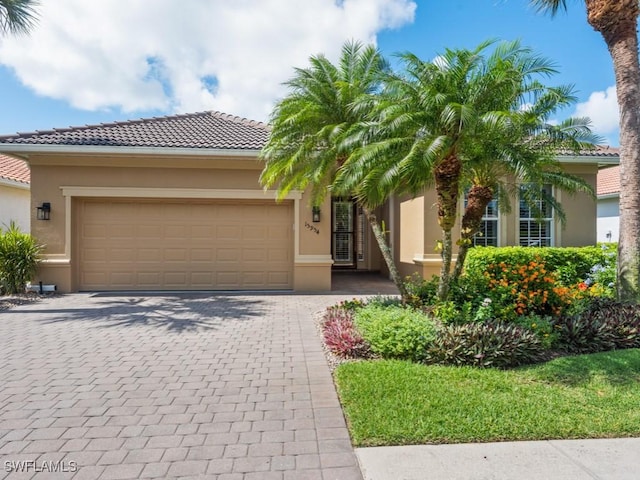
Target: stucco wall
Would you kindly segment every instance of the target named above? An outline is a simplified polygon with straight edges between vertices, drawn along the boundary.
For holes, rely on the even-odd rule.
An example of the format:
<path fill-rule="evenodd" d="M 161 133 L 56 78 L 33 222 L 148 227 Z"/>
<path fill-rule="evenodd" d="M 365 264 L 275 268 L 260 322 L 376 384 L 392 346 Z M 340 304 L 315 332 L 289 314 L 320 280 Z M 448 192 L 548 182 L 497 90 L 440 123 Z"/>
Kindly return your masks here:
<path fill-rule="evenodd" d="M 619 225 L 620 221 L 619 216 L 619 196 L 614 197 L 598 199 L 597 204 L 597 242 L 617 242 L 619 238 Z"/>
<path fill-rule="evenodd" d="M 0 227 L 10 224 L 11 221 L 15 221 L 20 229 L 26 233 L 30 232 L 30 193 L 28 187 L 19 187 L 0 183 Z"/>
<path fill-rule="evenodd" d="M 77 200 L 65 198 L 62 187 L 154 189 L 173 189 L 232 190 L 251 191 L 258 195 L 262 195 L 263 190 L 259 183 L 259 175 L 263 166 L 254 158 L 135 157 L 33 155 L 30 159 L 33 205 L 51 202 L 51 221 L 38 221 L 32 219 L 33 233 L 45 247 L 46 260 L 39 272 L 42 282 L 58 284 L 61 291 L 74 291 L 78 265 L 75 259 L 74 243 L 78 226 L 75 208 Z M 314 224 L 311 220 L 311 208 L 306 195 L 296 202 L 299 206 L 295 235 L 297 239 L 294 263 L 294 289 L 299 290 L 328 290 L 331 284 L 330 233 L 330 208 L 328 203 L 323 206 L 324 215 L 320 223 Z M 96 198 L 103 195 L 100 191 L 96 191 Z M 82 193 L 85 197 L 91 195 L 90 191 Z"/>
<path fill-rule="evenodd" d="M 403 197 L 397 200 L 396 212 L 399 231 L 397 235 L 398 243 L 395 253 L 401 274 L 407 276 L 417 271 L 427 279 L 440 272 L 441 258 L 436 248 L 442 237 L 441 230 L 438 225 L 435 190 L 432 189 L 417 197 Z M 554 226 L 554 246 L 576 246 L 593 245 L 596 241 L 596 199 L 586 193 L 571 195 L 555 190 L 556 198 L 560 201 L 566 216 L 566 223 L 562 225 L 557 216 Z M 511 198 L 511 213 L 499 215 L 499 239 L 502 246 L 519 244 L 519 223 L 517 198 Z M 597 171 L 597 164 L 571 164 L 564 166 L 566 172 L 583 178 L 594 190 L 596 185 Z M 463 203 L 461 199 L 457 224 L 453 231 L 454 247 L 454 259 L 458 248 L 455 242 L 459 237 L 459 223 L 463 210 Z"/>

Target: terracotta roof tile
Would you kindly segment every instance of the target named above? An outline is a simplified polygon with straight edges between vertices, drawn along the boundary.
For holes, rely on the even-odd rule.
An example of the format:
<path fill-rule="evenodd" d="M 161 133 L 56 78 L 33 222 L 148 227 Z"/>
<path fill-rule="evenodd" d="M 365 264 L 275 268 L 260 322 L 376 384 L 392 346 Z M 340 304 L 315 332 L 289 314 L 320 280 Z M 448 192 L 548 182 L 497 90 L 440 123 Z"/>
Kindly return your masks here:
<path fill-rule="evenodd" d="M 203 148 L 248 150 L 261 149 L 267 139 L 269 130 L 266 124 L 218 112 L 209 111 L 196 113 L 84 126 L 0 136 L 0 149 L 2 144 L 64 145 L 69 146 L 157 147 L 178 148 Z"/>
<path fill-rule="evenodd" d="M 619 148 L 607 146 L 608 145 L 598 145 L 592 150 L 587 150 L 580 152 L 580 156 L 608 157 L 619 157 Z M 575 153 L 567 151 L 563 151 L 559 154 L 561 155 L 575 156 Z"/>
<path fill-rule="evenodd" d="M 616 193 L 620 192 L 620 166 L 614 166 L 612 167 L 600 169 L 597 176 L 597 196 Z"/>
<path fill-rule="evenodd" d="M 30 170 L 26 162 L 22 160 L 0 154 L 0 178 L 26 184 L 30 184 Z"/>

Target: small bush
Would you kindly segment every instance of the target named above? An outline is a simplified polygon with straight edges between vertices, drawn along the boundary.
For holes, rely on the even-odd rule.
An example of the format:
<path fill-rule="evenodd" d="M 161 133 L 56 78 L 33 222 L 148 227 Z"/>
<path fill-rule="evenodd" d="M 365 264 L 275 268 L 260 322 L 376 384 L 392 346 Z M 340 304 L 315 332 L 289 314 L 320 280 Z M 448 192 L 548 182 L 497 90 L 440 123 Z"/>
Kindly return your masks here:
<path fill-rule="evenodd" d="M 529 315 L 520 317 L 514 321 L 514 324 L 526 329 L 537 335 L 545 349 L 551 349 L 558 345 L 559 335 L 552 317 L 548 316 Z"/>
<path fill-rule="evenodd" d="M 615 349 L 634 348 L 640 348 L 640 305 L 623 303 L 608 299 L 593 299 L 584 311 L 557 319 L 555 323 L 561 345 L 566 350 L 571 353 L 591 353 Z"/>
<path fill-rule="evenodd" d="M 470 323 L 462 325 L 448 325 L 440 328 L 434 341 L 428 352 L 428 362 L 454 366 L 468 365 L 482 367 L 491 367 L 504 368 L 537 362 L 543 359 L 545 350 L 542 343 L 536 334 L 520 326 L 499 322 L 487 322 L 483 323 Z"/>
<path fill-rule="evenodd" d="M 42 248 L 31 235 L 21 232 L 15 223 L 13 221 L 6 230 L 0 229 L 0 289 L 5 294 L 11 294 L 24 293 L 28 282 L 30 282 L 36 271 Z"/>
<path fill-rule="evenodd" d="M 437 290 L 439 279 L 435 274 L 429 281 L 424 279 L 418 274 L 416 273 L 411 276 L 406 277 L 404 283 L 410 304 L 416 307 L 420 307 L 426 305 L 433 305 L 437 300 Z"/>
<path fill-rule="evenodd" d="M 370 354 L 370 348 L 356 329 L 353 320 L 353 312 L 346 309 L 333 307 L 327 309 L 322 325 L 322 329 L 324 341 L 331 352 L 340 357 L 347 358 L 367 358 Z"/>
<path fill-rule="evenodd" d="M 367 300 L 366 305 L 373 305 L 385 307 L 390 306 L 398 306 L 402 305 L 402 300 L 400 297 L 387 295 L 386 296 L 380 295 L 375 295 Z"/>
<path fill-rule="evenodd" d="M 389 306 L 385 307 L 374 305 L 368 305 L 355 313 L 355 324 L 365 340 L 369 343 L 373 352 L 385 358 L 407 359 L 417 361 L 423 360 L 428 348 L 435 337 L 436 326 L 433 320 L 421 312 L 408 308 L 396 306 Z"/>

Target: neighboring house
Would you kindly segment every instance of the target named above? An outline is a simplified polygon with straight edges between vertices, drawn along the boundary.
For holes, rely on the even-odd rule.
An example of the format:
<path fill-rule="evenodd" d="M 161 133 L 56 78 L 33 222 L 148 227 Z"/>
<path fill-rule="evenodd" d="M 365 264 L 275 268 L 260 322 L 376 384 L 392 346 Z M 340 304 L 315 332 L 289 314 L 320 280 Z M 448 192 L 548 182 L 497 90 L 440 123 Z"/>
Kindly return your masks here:
<path fill-rule="evenodd" d="M 29 190 L 30 176 L 30 172 L 27 163 L 23 160 L 0 154 L 0 227 L 8 226 L 13 220 L 22 231 L 28 233 L 30 230 L 30 194 Z"/>
<path fill-rule="evenodd" d="M 617 164 L 616 166 L 601 169 L 598 173 L 597 196 L 597 242 L 617 242 L 619 237 L 619 212 L 620 190 L 620 168 Z"/>
<path fill-rule="evenodd" d="M 258 182 L 262 164 L 257 157 L 268 136 L 266 124 L 216 112 L 190 114 L 21 134 L 0 137 L 0 151 L 26 159 L 31 167 L 32 232 L 46 247 L 45 258 L 34 281 L 57 285 L 59 291 L 144 290 L 278 290 L 321 291 L 330 289 L 332 269 L 384 270 L 384 265 L 365 218 L 350 198 L 328 198 L 317 213 L 312 211 L 307 194 L 293 191 L 282 202 L 275 202 L 275 191 L 265 191 Z M 567 225 L 562 229 L 552 213 L 541 227 L 514 201 L 513 213 L 503 218 L 489 210 L 482 243 L 502 245 L 516 244 L 581 245 L 593 244 L 596 239 L 596 202 L 586 195 L 560 196 L 568 217 Z M 403 274 L 418 272 L 428 277 L 439 270 L 439 254 L 433 250 L 440 235 L 436 219 L 435 194 L 431 192 L 415 198 L 392 199 L 377 212 L 389 232 L 393 251 Z M 598 164 L 616 163 L 617 156 L 605 151 L 561 158 L 568 171 L 582 176 L 595 187 Z M 35 210 L 49 205 L 50 220 L 38 220 Z"/>

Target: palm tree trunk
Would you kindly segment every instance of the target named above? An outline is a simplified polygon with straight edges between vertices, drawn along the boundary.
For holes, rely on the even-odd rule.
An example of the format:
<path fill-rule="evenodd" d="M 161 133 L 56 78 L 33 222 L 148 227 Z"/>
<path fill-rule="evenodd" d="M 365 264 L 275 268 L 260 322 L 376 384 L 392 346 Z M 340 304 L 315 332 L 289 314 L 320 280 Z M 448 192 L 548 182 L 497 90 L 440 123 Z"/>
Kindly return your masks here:
<path fill-rule="evenodd" d="M 438 299 L 442 301 L 446 300 L 450 286 L 451 268 L 453 247 L 452 242 L 452 230 L 455 224 L 457 214 L 459 190 L 459 181 L 462 168 L 462 164 L 455 153 L 452 153 L 435 168 L 434 175 L 438 206 L 438 221 L 443 233 L 443 240 L 441 256 L 442 260 L 441 270 L 438 288 Z"/>
<path fill-rule="evenodd" d="M 620 204 L 620 232 L 618 250 L 618 278 L 617 282 L 618 296 L 620 300 L 640 302 L 640 187 L 640 109 L 640 69 L 638 58 L 637 20 L 639 12 L 638 0 L 586 0 L 589 23 L 603 35 L 613 61 L 620 117 L 620 173 L 621 177 Z"/>
<path fill-rule="evenodd" d="M 468 251 L 472 244 L 474 235 L 479 232 L 484 214 L 487 206 L 493 198 L 493 189 L 487 186 L 473 185 L 469 191 L 467 198 L 467 205 L 464 212 L 461 223 L 461 235 L 456 263 L 451 282 L 457 281 L 462 272 Z"/>
<path fill-rule="evenodd" d="M 407 300 L 407 292 L 406 288 L 394 261 L 391 250 L 386 240 L 385 235 L 377 219 L 376 215 L 372 213 L 369 209 L 363 206 L 363 211 L 371 227 L 383 257 L 388 268 L 392 279 L 399 291 L 403 301 Z"/>

